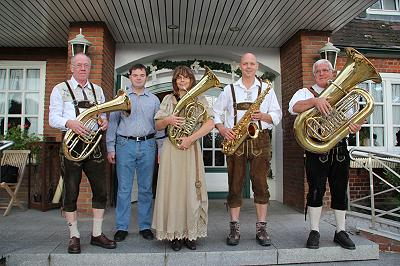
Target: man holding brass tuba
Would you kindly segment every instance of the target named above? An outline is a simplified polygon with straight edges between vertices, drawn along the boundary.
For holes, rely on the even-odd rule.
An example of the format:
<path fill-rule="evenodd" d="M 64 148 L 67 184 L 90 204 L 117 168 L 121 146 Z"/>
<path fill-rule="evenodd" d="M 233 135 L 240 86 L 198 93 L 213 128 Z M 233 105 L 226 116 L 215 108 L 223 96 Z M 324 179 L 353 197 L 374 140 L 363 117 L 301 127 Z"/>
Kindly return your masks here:
<path fill-rule="evenodd" d="M 67 252 L 76 254 L 81 252 L 80 243 L 80 235 L 78 230 L 77 221 L 76 204 L 79 193 L 79 187 L 81 180 L 82 170 L 84 171 L 89 180 L 93 195 L 92 201 L 93 213 L 93 230 L 90 244 L 109 249 L 116 248 L 116 243 L 105 236 L 102 232 L 102 223 L 107 200 L 105 174 L 105 161 L 99 146 L 97 146 L 93 153 L 86 159 L 78 162 L 71 161 L 65 158 L 63 154 L 61 156 L 61 171 L 64 182 L 62 202 L 62 206 L 70 233 L 70 238 Z M 105 102 L 105 99 L 102 88 L 88 81 L 91 64 L 90 58 L 84 54 L 80 53 L 71 58 L 71 69 L 72 75 L 71 79 L 55 86 L 50 96 L 49 119 L 49 123 L 51 127 L 60 129 L 64 134 L 69 128 L 78 135 L 83 136 L 89 134 L 89 129 L 76 119 L 80 112 L 92 106 L 94 103 L 99 104 Z M 108 122 L 104 113 L 102 114 L 97 123 L 102 130 L 106 130 L 108 126 Z"/>
<path fill-rule="evenodd" d="M 196 238 L 207 237 L 208 211 L 208 200 L 204 174 L 204 166 L 201 148 L 198 140 L 213 129 L 214 123 L 211 117 L 212 113 L 205 97 L 201 95 L 190 99 L 183 97 L 191 93 L 197 94 L 196 88 L 202 92 L 202 87 L 194 87 L 196 81 L 191 69 L 185 66 L 179 66 L 174 70 L 172 81 L 173 93 L 166 95 L 161 104 L 160 109 L 155 116 L 157 130 L 173 127 L 178 130 L 182 129 L 186 132 L 180 132 L 176 140 L 177 146 L 171 141 L 171 136 L 165 140 L 160 160 L 159 172 L 152 226 L 156 232 L 156 239 L 161 240 L 166 239 L 170 241 L 171 248 L 175 251 L 179 251 L 183 245 L 192 250 L 196 250 Z M 175 106 L 180 102 L 185 103 L 185 99 L 189 100 L 182 111 L 174 114 Z M 187 135 L 192 130 L 184 130 L 194 125 L 197 130 Z M 190 121 L 195 117 L 199 119 L 191 125 Z M 206 73 L 202 80 L 208 78 Z M 205 110 L 205 121 L 202 114 Z M 173 131 L 169 130 L 168 134 Z"/>
<path fill-rule="evenodd" d="M 271 146 L 269 134 L 269 130 L 279 123 L 282 117 L 282 113 L 274 91 L 267 84 L 256 78 L 256 72 L 258 68 L 257 60 L 254 54 L 250 53 L 246 53 L 241 58 L 240 63 L 240 67 L 242 71 L 242 78 L 235 83 L 225 87 L 223 91 L 219 96 L 213 107 L 216 127 L 225 140 L 235 140 L 237 134 L 244 135 L 240 132 L 235 132 L 232 128 L 248 128 L 248 122 L 254 121 L 258 126 L 259 132 L 258 137 L 253 138 L 247 137 L 240 145 L 233 145 L 238 147 L 232 155 L 227 155 L 228 177 L 229 192 L 227 202 L 230 209 L 230 232 L 227 238 L 227 245 L 238 245 L 240 238 L 240 230 L 239 221 L 240 209 L 242 202 L 242 190 L 245 178 L 247 161 L 250 163 L 250 172 L 257 216 L 256 229 L 256 239 L 259 244 L 263 246 L 272 245 L 266 229 L 266 225 L 267 205 L 269 201 L 269 195 L 267 180 L 267 176 L 269 172 L 269 162 L 271 158 Z M 265 95 L 260 104 L 259 108 L 253 108 L 255 104 L 259 102 L 259 95 Z M 246 121 L 247 125 L 240 125 L 240 121 Z M 261 93 L 268 89 L 270 90 L 267 94 Z M 249 114 L 246 110 L 255 109 Z M 246 119 L 242 119 L 248 116 L 250 116 Z"/>
<path fill-rule="evenodd" d="M 349 165 L 350 161 L 349 154 L 347 147 L 346 139 L 343 139 L 333 148 L 326 153 L 318 154 L 306 151 L 306 172 L 309 189 L 307 197 L 307 211 L 309 214 L 311 229 L 306 245 L 307 248 L 314 249 L 319 249 L 319 223 L 323 202 L 323 198 L 326 188 L 326 180 L 328 179 L 330 188 L 331 198 L 331 208 L 334 209 L 336 224 L 336 230 L 334 236 L 334 241 L 347 249 L 356 249 L 353 242 L 345 231 L 345 216 L 347 205 L 347 189 L 349 173 Z M 313 64 L 313 73 L 316 84 L 309 88 L 303 88 L 296 92 L 289 103 L 289 112 L 294 115 L 301 113 L 315 107 L 323 115 L 327 116 L 332 112 L 332 107 L 325 97 L 318 97 L 328 86 L 333 77 L 333 68 L 330 62 L 325 59 L 321 59 Z M 360 130 L 361 126 L 357 124 L 349 124 L 349 131 L 353 134 Z"/>
<path fill-rule="evenodd" d="M 128 234 L 128 229 L 131 217 L 131 194 L 134 178 L 136 175 L 138 187 L 137 218 L 139 230 L 139 234 L 146 240 L 152 240 L 154 236 L 151 230 L 152 200 L 153 202 L 152 186 L 153 174 L 155 162 L 157 145 L 155 138 L 156 129 L 155 128 L 154 116 L 159 109 L 160 102 L 158 98 L 145 87 L 148 75 L 146 67 L 142 64 L 135 64 L 129 70 L 129 78 L 131 82 L 131 86 L 127 89 L 127 93 L 131 102 L 131 113 L 128 114 L 122 111 L 118 111 L 110 113 L 110 123 L 106 138 L 107 148 L 108 153 L 107 158 L 109 162 L 116 165 L 118 184 L 116 210 L 116 232 L 113 239 L 118 242 L 124 240 Z"/>

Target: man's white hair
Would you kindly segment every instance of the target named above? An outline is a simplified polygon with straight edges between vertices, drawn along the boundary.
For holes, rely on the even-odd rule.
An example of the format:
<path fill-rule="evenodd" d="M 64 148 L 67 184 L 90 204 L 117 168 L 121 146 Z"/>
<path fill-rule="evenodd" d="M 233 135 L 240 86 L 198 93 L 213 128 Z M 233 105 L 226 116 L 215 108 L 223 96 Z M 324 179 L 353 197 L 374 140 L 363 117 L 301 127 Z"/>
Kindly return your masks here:
<path fill-rule="evenodd" d="M 81 55 L 82 56 L 86 56 L 84 57 L 88 58 L 89 64 L 91 67 L 91 61 L 90 57 L 83 53 L 78 53 L 71 57 L 71 64 L 74 65 L 75 65 L 76 59 L 77 56 Z"/>
<path fill-rule="evenodd" d="M 320 59 L 314 63 L 313 68 L 313 74 L 315 77 L 316 69 L 319 65 L 326 65 L 330 68 L 328 69 L 332 71 L 334 70 L 332 65 L 330 61 L 326 59 Z"/>

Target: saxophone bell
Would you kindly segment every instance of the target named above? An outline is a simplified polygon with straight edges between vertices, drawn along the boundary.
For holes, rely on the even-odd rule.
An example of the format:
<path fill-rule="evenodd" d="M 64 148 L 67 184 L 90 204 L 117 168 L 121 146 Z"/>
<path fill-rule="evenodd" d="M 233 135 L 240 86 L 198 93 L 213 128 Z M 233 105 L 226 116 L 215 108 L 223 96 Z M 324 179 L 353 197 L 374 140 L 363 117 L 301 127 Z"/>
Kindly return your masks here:
<path fill-rule="evenodd" d="M 253 121 L 249 123 L 247 127 L 247 132 L 249 137 L 253 139 L 257 138 L 259 134 L 259 130 L 260 131 L 257 123 Z"/>

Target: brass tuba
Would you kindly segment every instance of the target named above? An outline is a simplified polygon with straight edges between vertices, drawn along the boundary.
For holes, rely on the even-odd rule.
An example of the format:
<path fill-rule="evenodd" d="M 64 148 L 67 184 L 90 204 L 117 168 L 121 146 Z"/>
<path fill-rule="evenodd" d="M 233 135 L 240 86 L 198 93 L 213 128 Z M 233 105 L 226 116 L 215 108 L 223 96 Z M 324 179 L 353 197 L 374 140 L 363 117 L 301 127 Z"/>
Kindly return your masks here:
<path fill-rule="evenodd" d="M 329 116 L 324 116 L 315 107 L 298 115 L 294 123 L 295 136 L 298 144 L 306 150 L 315 153 L 325 153 L 334 147 L 338 142 L 349 134 L 349 123 L 362 123 L 373 111 L 374 105 L 373 98 L 364 90 L 359 88 L 355 88 L 356 85 L 367 80 L 371 80 L 377 83 L 382 83 L 381 77 L 371 62 L 355 49 L 351 48 L 346 48 L 347 60 L 346 64 L 340 73 L 332 83 L 321 93 L 320 97 L 327 97 L 327 100 L 331 105 L 333 109 Z M 365 100 L 365 106 L 360 106 L 359 101 L 361 99 Z M 349 113 L 352 113 L 351 117 L 347 117 Z"/>
<path fill-rule="evenodd" d="M 91 107 L 82 112 L 76 119 L 83 123 L 83 125 L 89 129 L 89 134 L 82 136 L 73 132 L 70 128 L 65 134 L 62 145 L 65 157 L 69 160 L 78 162 L 83 160 L 89 156 L 92 153 L 99 143 L 102 137 L 101 130 L 98 126 L 98 121 L 100 113 L 110 112 L 120 110 L 130 112 L 131 108 L 131 103 L 129 98 L 123 90 L 119 90 L 116 98 L 110 101 L 97 105 Z"/>
<path fill-rule="evenodd" d="M 186 137 L 191 135 L 206 121 L 208 116 L 206 111 L 204 105 L 196 100 L 196 97 L 203 93 L 209 89 L 215 87 L 219 87 L 221 86 L 220 82 L 213 72 L 206 66 L 204 66 L 205 70 L 205 73 L 201 80 L 192 88 L 190 89 L 178 103 L 174 109 L 173 113 L 185 118 L 184 124 L 179 128 L 169 125 L 167 129 L 169 139 L 177 148 L 181 142 L 178 139 L 182 137 Z"/>
<path fill-rule="evenodd" d="M 265 80 L 267 86 L 265 90 L 260 93 L 256 100 L 247 110 L 243 116 L 236 125 L 232 128 L 235 134 L 235 139 L 231 140 L 224 139 L 222 143 L 222 152 L 227 155 L 232 155 L 246 138 L 249 137 L 254 139 L 258 137 L 259 131 L 258 126 L 256 122 L 252 121 L 251 116 L 255 110 L 259 109 L 266 96 L 269 92 L 272 87 L 270 80 Z M 261 85 L 262 83 L 260 79 Z"/>

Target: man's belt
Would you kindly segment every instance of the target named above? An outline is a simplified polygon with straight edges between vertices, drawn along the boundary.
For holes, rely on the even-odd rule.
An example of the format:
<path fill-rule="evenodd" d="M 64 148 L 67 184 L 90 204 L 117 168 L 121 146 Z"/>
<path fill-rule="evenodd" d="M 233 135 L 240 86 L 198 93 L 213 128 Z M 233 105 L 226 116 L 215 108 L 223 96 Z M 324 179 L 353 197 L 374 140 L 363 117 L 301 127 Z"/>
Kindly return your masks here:
<path fill-rule="evenodd" d="M 138 137 L 129 136 L 125 136 L 119 135 L 121 137 L 126 138 L 131 140 L 140 141 L 145 141 L 151 139 L 155 137 L 155 133 L 153 133 L 146 136 Z"/>

